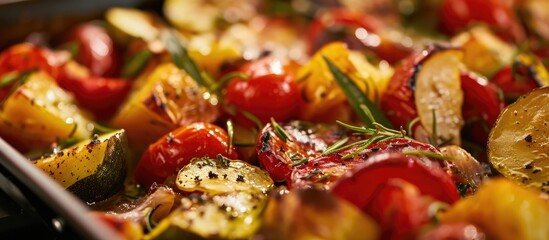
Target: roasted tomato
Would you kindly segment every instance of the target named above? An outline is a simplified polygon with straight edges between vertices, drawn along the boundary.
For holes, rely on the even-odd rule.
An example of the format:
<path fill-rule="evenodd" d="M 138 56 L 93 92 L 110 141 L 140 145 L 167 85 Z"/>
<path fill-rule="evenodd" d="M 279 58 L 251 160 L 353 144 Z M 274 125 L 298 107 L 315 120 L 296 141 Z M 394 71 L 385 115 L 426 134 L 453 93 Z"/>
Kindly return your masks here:
<path fill-rule="evenodd" d="M 436 211 L 429 211 L 430 207 L 434 207 L 442 205 L 431 197 L 422 195 L 420 191 L 417 187 L 410 183 L 401 179 L 395 178 L 386 181 L 377 186 L 374 194 L 370 200 L 362 210 L 375 219 L 382 229 L 382 235 L 381 239 L 412 239 L 416 234 L 417 229 L 430 222 L 436 213 Z"/>
<path fill-rule="evenodd" d="M 119 66 L 120 60 L 113 40 L 104 28 L 92 23 L 84 23 L 75 28 L 69 38 L 77 47 L 77 53 L 76 57 L 77 61 L 88 67 L 92 76 L 103 77 L 117 77 L 119 70 Z"/>
<path fill-rule="evenodd" d="M 285 73 L 281 62 L 275 59 L 268 58 L 258 60 L 258 63 L 245 65 L 242 70 L 249 75 L 249 79 L 245 80 L 241 79 L 234 79 L 226 86 L 224 97 L 226 109 L 230 114 L 235 115 L 236 122 L 246 126 L 250 126 L 254 123 L 245 117 L 245 113 L 250 113 L 256 117 L 263 123 L 268 123 L 271 117 L 279 121 L 287 121 L 293 118 L 296 114 L 301 100 L 297 85 L 291 75 Z"/>
<path fill-rule="evenodd" d="M 482 1 L 472 0 L 444 0 L 442 4 L 440 14 L 441 26 L 444 31 L 453 35 L 475 23 L 481 22 L 487 24 L 492 28 L 500 35 L 509 40 L 520 41 L 525 40 L 525 33 L 517 17 L 513 11 L 512 1 L 496 0 L 486 0 Z"/>
<path fill-rule="evenodd" d="M 299 166 L 305 164 L 310 159 L 320 157 L 325 148 L 334 143 L 347 134 L 346 131 L 334 125 L 316 124 L 296 121 L 284 124 L 280 127 L 288 134 L 288 139 L 282 138 L 272 124 L 268 124 L 263 128 L 258 137 L 257 152 L 260 163 L 275 181 L 281 181 L 289 179 L 293 167 Z"/>
<path fill-rule="evenodd" d="M 458 192 L 451 178 L 440 166 L 437 162 L 425 161 L 418 157 L 410 155 L 405 155 L 401 153 L 380 153 L 369 158 L 362 164 L 349 171 L 334 184 L 331 190 L 333 193 L 349 201 L 363 210 L 375 196 L 377 187 L 391 179 L 396 178 L 402 179 L 415 185 L 422 194 L 429 195 L 437 200 L 451 204 L 457 201 L 460 197 Z"/>
<path fill-rule="evenodd" d="M 516 56 L 512 64 L 504 67 L 492 77 L 491 81 L 501 88 L 508 103 L 512 103 L 520 96 L 531 92 L 532 90 L 541 86 L 549 86 L 549 74 L 546 68 L 537 57 L 531 54 L 522 53 Z"/>
<path fill-rule="evenodd" d="M 396 71 L 390 81 L 386 90 L 381 99 L 381 108 L 387 112 L 388 119 L 397 127 L 404 127 L 418 117 L 421 128 L 414 126 L 414 137 L 420 141 L 437 143 L 449 141 L 456 144 L 460 143 L 460 133 L 463 122 L 461 111 L 463 100 L 463 94 L 460 84 L 460 67 L 462 54 L 460 50 L 435 45 L 421 52 L 410 56 L 404 62 Z"/>
<path fill-rule="evenodd" d="M 463 89 L 464 99 L 462 110 L 465 125 L 462 134 L 467 138 L 471 139 L 476 143 L 482 146 L 486 146 L 489 132 L 496 121 L 500 113 L 504 108 L 504 102 L 498 88 L 492 83 L 482 76 L 466 71 L 462 71 L 461 76 L 461 88 Z"/>
<path fill-rule="evenodd" d="M 288 185 L 293 188 L 304 188 L 314 186 L 320 188 L 329 189 L 335 181 L 345 174 L 349 170 L 361 163 L 365 161 L 371 156 L 378 153 L 389 152 L 393 152 L 400 153 L 404 151 L 415 150 L 431 152 L 439 155 L 439 151 L 431 145 L 419 142 L 414 140 L 401 138 L 396 138 L 390 140 L 373 143 L 366 148 L 355 154 L 352 154 L 361 147 L 360 145 L 344 150 L 340 152 L 312 159 L 301 165 L 295 165 Z M 439 166 L 442 167 L 451 175 L 451 169 L 452 165 L 448 162 L 439 161 Z M 350 159 L 343 158 L 348 154 L 353 155 Z M 355 136 L 355 139 L 347 143 L 351 143 L 361 138 Z M 353 136 L 353 135 L 347 132 L 348 136 Z M 431 161 L 429 158 L 424 160 Z"/>
<path fill-rule="evenodd" d="M 138 183 L 145 186 L 149 186 L 155 182 L 162 183 L 169 177 L 177 174 L 177 171 L 189 163 L 192 158 L 201 157 L 206 157 L 214 158 L 219 154 L 231 159 L 237 159 L 238 157 L 235 150 L 228 147 L 228 137 L 226 132 L 220 127 L 207 123 L 195 123 L 177 129 L 169 133 L 161 138 L 149 147 L 142 156 L 134 172 L 134 177 Z"/>
<path fill-rule="evenodd" d="M 131 88 L 132 82 L 127 79 L 117 78 L 108 78 L 93 76 L 91 76 L 86 68 L 73 61 L 70 61 L 63 66 L 57 79 L 59 85 L 66 90 L 73 93 L 80 106 L 90 111 L 100 120 L 106 120 L 113 116 L 120 105 L 125 99 Z"/>
<path fill-rule="evenodd" d="M 306 38 L 309 45 L 309 49 L 311 53 L 315 52 L 327 43 L 337 41 L 342 41 L 348 44 L 350 49 L 359 50 L 369 50 L 373 52 L 382 59 L 386 60 L 390 63 L 395 63 L 409 55 L 412 51 L 412 43 L 411 39 L 404 41 L 399 41 L 389 37 L 383 32 L 384 24 L 374 17 L 364 14 L 343 9 L 334 9 L 318 16 L 308 29 Z"/>

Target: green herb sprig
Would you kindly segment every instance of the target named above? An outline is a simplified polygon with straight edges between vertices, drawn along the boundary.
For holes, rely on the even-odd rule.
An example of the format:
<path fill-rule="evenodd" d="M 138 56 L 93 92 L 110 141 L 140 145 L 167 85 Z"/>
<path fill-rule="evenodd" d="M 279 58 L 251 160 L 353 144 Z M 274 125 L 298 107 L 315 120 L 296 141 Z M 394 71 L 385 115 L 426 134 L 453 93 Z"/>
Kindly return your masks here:
<path fill-rule="evenodd" d="M 353 80 L 344 73 L 333 63 L 325 55 L 323 57 L 325 61 L 333 75 L 336 82 L 341 88 L 347 97 L 348 100 L 357 115 L 365 125 L 367 127 L 374 128 L 373 123 L 376 122 L 384 126 L 389 128 L 393 128 L 392 124 L 388 120 L 377 106 L 372 102 L 368 98 L 354 82 Z"/>

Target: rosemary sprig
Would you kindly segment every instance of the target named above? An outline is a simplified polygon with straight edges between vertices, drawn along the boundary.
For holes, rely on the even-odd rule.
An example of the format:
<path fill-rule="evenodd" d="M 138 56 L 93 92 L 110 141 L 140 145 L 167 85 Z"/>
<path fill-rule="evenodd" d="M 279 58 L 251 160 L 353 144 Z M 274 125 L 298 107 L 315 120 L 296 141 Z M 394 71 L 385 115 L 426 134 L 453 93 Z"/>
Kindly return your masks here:
<path fill-rule="evenodd" d="M 209 88 L 207 83 L 201 74 L 201 72 L 196 64 L 189 55 L 187 49 L 181 45 L 180 41 L 174 32 L 175 31 L 168 28 L 164 28 L 160 35 L 166 49 L 170 54 L 174 63 L 177 66 L 182 69 L 192 78 L 200 85 L 204 87 Z"/>
<path fill-rule="evenodd" d="M 368 127 L 373 127 L 373 121 L 377 122 L 384 126 L 388 127 L 392 127 L 391 123 L 387 119 L 374 103 L 369 100 L 351 78 L 350 78 L 344 73 L 334 64 L 325 56 L 323 57 L 334 77 L 334 78 L 345 94 L 349 102 L 355 111 L 357 115 L 364 123 Z M 363 110 L 368 109 L 367 113 Z M 367 115 L 370 113 L 371 117 Z M 365 107 L 361 107 L 362 104 Z"/>
<path fill-rule="evenodd" d="M 359 126 L 355 126 L 341 122 L 342 121 L 335 121 L 341 126 L 355 132 L 368 136 L 369 138 L 345 145 L 343 144 L 347 143 L 349 139 L 347 138 L 342 139 L 327 148 L 322 154 L 324 156 L 335 153 L 340 152 L 351 147 L 360 146 L 352 152 L 347 154 L 342 157 L 342 160 L 350 159 L 365 149 L 372 144 L 376 142 L 380 142 L 385 141 L 396 138 L 410 138 L 404 129 L 398 130 L 391 129 L 380 124 L 376 122 L 372 122 L 373 127 Z"/>
<path fill-rule="evenodd" d="M 248 80 L 249 76 L 247 74 L 240 72 L 231 72 L 223 76 L 212 86 L 210 90 L 213 92 L 217 92 L 218 91 L 229 82 L 234 79 L 240 78 L 238 79 Z"/>
<path fill-rule="evenodd" d="M 408 137 L 412 138 L 412 129 L 414 125 L 420 121 L 420 119 L 421 118 L 417 117 L 415 118 L 407 124 L 407 130 L 406 130 L 408 134 Z"/>
<path fill-rule="evenodd" d="M 292 141 L 289 137 L 288 133 L 273 119 L 275 118 L 271 118 L 271 125 L 272 125 L 275 132 L 283 141 Z"/>
<path fill-rule="evenodd" d="M 340 147 L 341 147 L 350 139 L 347 137 L 344 138 L 338 141 L 324 150 L 322 154 L 324 156 L 328 155 L 335 152 L 338 152 Z"/>
<path fill-rule="evenodd" d="M 263 125 L 261 121 L 261 120 L 251 113 L 246 111 L 240 110 L 240 111 L 244 117 L 245 117 L 254 123 L 258 127 L 258 131 L 259 130 L 263 129 Z"/>
<path fill-rule="evenodd" d="M 137 76 L 141 71 L 153 55 L 151 51 L 147 49 L 145 49 L 130 57 L 127 61 L 123 67 L 121 71 L 121 76 L 125 78 L 131 78 Z"/>
<path fill-rule="evenodd" d="M 437 153 L 431 151 L 417 150 L 405 150 L 401 152 L 407 155 L 424 156 L 429 158 L 445 160 L 451 160 L 455 159 L 454 157 Z"/>
<path fill-rule="evenodd" d="M 231 154 L 232 150 L 234 136 L 234 132 L 233 123 L 231 119 L 228 119 L 226 123 L 227 126 L 228 140 L 227 152 L 230 154 Z"/>

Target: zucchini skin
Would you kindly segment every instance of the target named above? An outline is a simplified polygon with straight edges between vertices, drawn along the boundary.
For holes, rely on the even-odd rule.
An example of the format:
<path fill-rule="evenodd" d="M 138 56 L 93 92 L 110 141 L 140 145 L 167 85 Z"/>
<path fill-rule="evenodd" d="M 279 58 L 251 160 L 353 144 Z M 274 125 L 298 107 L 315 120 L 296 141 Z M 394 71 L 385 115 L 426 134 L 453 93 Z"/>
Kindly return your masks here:
<path fill-rule="evenodd" d="M 67 189 L 82 199 L 90 203 L 104 200 L 115 194 L 123 188 L 124 180 L 126 176 L 127 168 L 128 146 L 125 134 L 118 133 L 108 139 L 107 147 L 105 151 L 104 159 L 100 166 L 97 168 L 95 173 L 78 181 L 69 187 Z"/>

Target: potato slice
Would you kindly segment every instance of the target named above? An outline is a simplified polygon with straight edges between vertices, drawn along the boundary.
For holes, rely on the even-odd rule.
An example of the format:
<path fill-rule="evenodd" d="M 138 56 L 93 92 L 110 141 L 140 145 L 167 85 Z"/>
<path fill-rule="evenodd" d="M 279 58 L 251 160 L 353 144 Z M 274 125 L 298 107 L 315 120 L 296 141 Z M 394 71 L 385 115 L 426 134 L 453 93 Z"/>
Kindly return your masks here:
<path fill-rule="evenodd" d="M 524 96 L 519 98 L 516 102 L 508 106 L 500 115 L 495 125 L 490 134 L 488 145 L 488 151 L 489 159 L 493 166 L 504 176 L 514 180 L 522 185 L 538 189 L 549 193 L 549 87 L 539 88 Z"/>
<path fill-rule="evenodd" d="M 462 51 L 455 49 L 441 49 L 434 52 L 423 62 L 416 77 L 414 97 L 418 115 L 422 124 L 429 136 L 436 135 L 434 140 L 438 142 L 438 138 L 445 140 L 451 140 L 452 143 L 459 145 L 461 140 L 460 133 L 462 127 L 464 123 L 462 116 L 463 94 L 461 87 L 460 74 L 460 67 L 462 56 Z M 436 118 L 435 120 L 433 116 L 433 110 Z M 434 132 L 436 128 L 436 134 Z"/>
<path fill-rule="evenodd" d="M 442 223 L 456 223 L 460 222 L 471 223 L 481 228 L 486 234 L 488 239 L 512 240 L 519 239 L 525 240 L 536 239 L 546 239 L 549 235 L 549 205 L 534 192 L 523 188 L 505 179 L 498 179 L 489 181 L 482 185 L 475 195 L 464 199 L 458 202 L 447 212 L 441 216 Z"/>
<path fill-rule="evenodd" d="M 72 96 L 59 87 L 53 79 L 44 72 L 37 72 L 31 74 L 22 85 L 15 90 L 5 101 L 0 111 L 0 136 L 6 139 L 20 151 L 25 152 L 30 150 L 43 149 L 49 148 L 54 143 L 60 139 L 71 137 L 79 139 L 85 139 L 90 137 L 93 129 L 93 124 L 87 117 L 75 104 Z"/>

